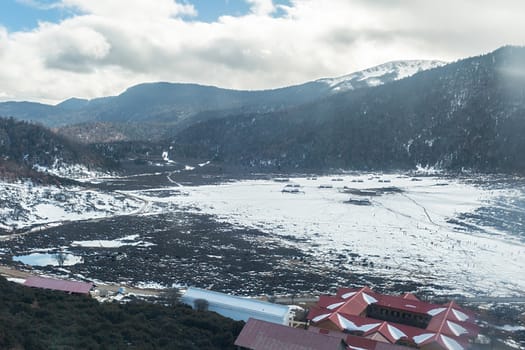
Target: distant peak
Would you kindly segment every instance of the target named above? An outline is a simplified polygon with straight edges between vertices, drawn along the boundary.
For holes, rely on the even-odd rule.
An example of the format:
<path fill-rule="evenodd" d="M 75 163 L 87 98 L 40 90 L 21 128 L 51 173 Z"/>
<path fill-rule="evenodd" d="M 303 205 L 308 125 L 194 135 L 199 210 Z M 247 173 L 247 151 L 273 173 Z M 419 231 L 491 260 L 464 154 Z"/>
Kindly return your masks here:
<path fill-rule="evenodd" d="M 79 109 L 85 106 L 89 101 L 90 100 L 73 97 L 72 97 L 56 105 L 56 107 L 58 107 L 64 109 L 74 110 L 75 109 Z"/>
<path fill-rule="evenodd" d="M 427 70 L 445 65 L 446 62 L 435 60 L 401 60 L 397 61 L 392 61 L 363 70 L 339 77 L 319 79 L 315 82 L 324 83 L 330 86 L 334 92 L 339 92 L 361 88 L 382 85 L 389 82 L 402 79 L 413 75 L 421 71 Z"/>

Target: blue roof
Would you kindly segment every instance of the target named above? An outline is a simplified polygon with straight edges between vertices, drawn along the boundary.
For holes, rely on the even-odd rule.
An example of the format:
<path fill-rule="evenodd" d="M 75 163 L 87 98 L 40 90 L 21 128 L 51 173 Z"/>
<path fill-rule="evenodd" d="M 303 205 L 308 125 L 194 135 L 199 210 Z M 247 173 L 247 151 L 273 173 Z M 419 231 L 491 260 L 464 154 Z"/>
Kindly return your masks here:
<path fill-rule="evenodd" d="M 281 305 L 243 297 L 235 296 L 217 292 L 191 287 L 180 297 L 182 302 L 194 307 L 194 301 L 198 299 L 205 299 L 208 303 L 208 310 L 216 312 L 222 315 L 233 319 L 246 321 L 250 318 L 253 318 L 279 324 L 288 324 L 288 320 L 290 312 L 290 308 L 285 305 Z"/>

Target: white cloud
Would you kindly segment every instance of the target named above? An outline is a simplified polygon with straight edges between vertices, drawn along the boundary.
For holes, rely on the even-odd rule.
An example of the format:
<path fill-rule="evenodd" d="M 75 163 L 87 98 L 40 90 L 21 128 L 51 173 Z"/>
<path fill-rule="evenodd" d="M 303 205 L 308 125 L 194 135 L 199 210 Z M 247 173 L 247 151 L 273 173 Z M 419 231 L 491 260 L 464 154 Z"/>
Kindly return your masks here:
<path fill-rule="evenodd" d="M 51 3 L 44 3 L 37 0 L 15 0 L 16 2 L 20 4 L 38 9 L 45 10 L 56 8 L 59 6 L 59 2 Z"/>
<path fill-rule="evenodd" d="M 248 3 L 252 5 L 251 8 L 252 13 L 256 14 L 257 15 L 269 15 L 273 13 L 276 9 L 274 5 L 272 0 L 247 0 Z"/>
<path fill-rule="evenodd" d="M 487 0 L 442 1 L 402 0 L 292 0 L 290 6 L 276 5 L 270 0 L 246 0 L 251 6 L 251 12 L 240 17 L 223 16 L 213 23 L 204 23 L 189 17 L 198 14 L 190 0 L 176 2 L 172 0 L 62 0 L 50 5 L 74 10 L 78 14 L 59 23 L 42 23 L 34 31 L 9 33 L 0 26 L 0 91 L 17 99 L 57 102 L 72 96 L 89 98 L 119 93 L 131 85 L 146 81 L 192 82 L 241 89 L 256 89 L 277 87 L 328 76 L 341 75 L 391 60 L 423 58 L 449 60 L 490 51 L 506 44 L 524 45 L 525 24 L 521 18 L 525 5 L 521 0 L 503 0 L 497 3 Z M 274 17 L 279 8 L 280 16 Z"/>
<path fill-rule="evenodd" d="M 63 7 L 70 8 L 75 8 L 86 13 L 104 17 L 130 20 L 137 19 L 142 19 L 153 20 L 171 17 L 186 15 L 192 16 L 196 15 L 196 11 L 193 5 L 189 4 L 184 4 L 178 3 L 172 0 L 110 0 L 61 0 L 59 4 Z"/>

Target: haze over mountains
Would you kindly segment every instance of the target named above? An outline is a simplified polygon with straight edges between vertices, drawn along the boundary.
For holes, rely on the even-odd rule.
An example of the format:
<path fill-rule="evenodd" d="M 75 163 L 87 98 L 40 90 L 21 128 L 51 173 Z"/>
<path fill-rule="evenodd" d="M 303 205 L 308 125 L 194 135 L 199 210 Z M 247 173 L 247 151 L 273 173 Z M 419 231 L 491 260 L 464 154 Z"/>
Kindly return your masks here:
<path fill-rule="evenodd" d="M 174 136 L 178 144 L 187 145 L 186 150 L 232 162 L 256 165 L 270 165 L 285 168 L 373 168 L 378 169 L 412 167 L 418 164 L 453 169 L 465 168 L 486 171 L 525 171 L 525 159 L 521 152 L 525 147 L 525 48 L 505 47 L 489 54 L 463 60 L 417 74 L 412 77 L 380 86 L 341 93 L 300 107 L 266 115 L 240 116 L 232 118 L 213 120 L 197 124 Z"/>
<path fill-rule="evenodd" d="M 443 65 L 441 61 L 395 61 L 341 77 L 322 79 L 294 86 L 270 90 L 252 91 L 229 90 L 216 87 L 193 84 L 169 83 L 163 82 L 142 84 L 131 87 L 118 96 L 98 98 L 91 100 L 71 98 L 55 106 L 29 102 L 8 102 L 0 103 L 0 115 L 38 122 L 48 126 L 57 126 L 96 121 L 101 122 L 121 122 L 164 121 L 172 123 L 183 120 L 203 112 L 211 112 L 224 114 L 255 113 L 265 113 L 284 109 L 310 102 L 338 92 L 379 85 L 409 76 L 423 70 Z"/>
<path fill-rule="evenodd" d="M 267 169 L 410 168 L 420 164 L 448 169 L 472 169 L 482 171 L 525 172 L 525 160 L 521 155 L 525 139 L 525 48 L 508 46 L 485 55 L 466 59 L 448 65 L 438 61 L 396 61 L 338 78 L 322 79 L 296 86 L 264 91 L 239 91 L 189 84 L 152 83 L 133 86 L 118 96 L 91 100 L 69 99 L 56 106 L 51 106 L 26 102 L 8 102 L 0 104 L 0 115 L 35 121 L 51 126 L 62 126 L 61 133 L 86 142 L 133 141 L 151 140 L 175 148 L 175 155 L 200 158 Z"/>

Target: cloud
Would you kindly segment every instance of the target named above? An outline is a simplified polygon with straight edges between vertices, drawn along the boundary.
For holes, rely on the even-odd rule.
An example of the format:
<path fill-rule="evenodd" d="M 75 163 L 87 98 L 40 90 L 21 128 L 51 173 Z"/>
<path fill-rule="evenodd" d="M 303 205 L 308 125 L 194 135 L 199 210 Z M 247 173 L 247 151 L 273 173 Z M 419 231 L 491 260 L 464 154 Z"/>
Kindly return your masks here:
<path fill-rule="evenodd" d="M 248 3 L 251 4 L 251 12 L 256 15 L 261 15 L 266 16 L 271 14 L 277 9 L 274 5 L 272 0 L 247 0 Z"/>
<path fill-rule="evenodd" d="M 60 6 L 59 2 L 46 3 L 36 0 L 15 0 L 17 3 L 30 7 L 41 10 L 48 10 L 56 8 Z"/>
<path fill-rule="evenodd" d="M 73 11 L 73 16 L 58 23 L 42 23 L 32 31 L 10 33 L 0 26 L 0 91 L 17 99 L 57 102 L 72 96 L 89 98 L 119 93 L 131 85 L 147 81 L 191 82 L 240 89 L 274 88 L 324 77 L 342 75 L 391 60 L 408 59 L 431 59 L 452 60 L 489 51 L 506 44 L 524 45 L 522 34 L 525 30 L 521 15 L 525 10 L 525 3 L 520 0 L 503 0 L 497 3 L 487 0 L 442 1 L 438 2 L 414 0 L 290 0 L 287 5 L 278 5 L 270 0 L 245 0 L 250 6 L 250 12 L 241 16 L 223 16 L 213 23 L 200 22 L 191 1 L 155 0 L 59 0 L 48 5 Z M 42 2 L 22 0 L 37 6 Z"/>
<path fill-rule="evenodd" d="M 96 68 L 110 52 L 111 46 L 104 35 L 90 27 L 74 26 L 66 30 L 61 26 L 53 26 L 53 28 L 45 31 L 41 37 L 43 40 L 39 43 L 44 42 L 46 46 L 39 49 L 43 52 L 43 56 L 45 68 L 62 70 L 83 73 L 92 73 Z"/>
<path fill-rule="evenodd" d="M 77 9 L 85 13 L 104 17 L 130 20 L 137 19 L 143 19 L 152 20 L 169 17 L 186 16 L 195 16 L 197 13 L 193 5 L 184 3 L 185 4 L 178 3 L 172 0 L 110 0 L 61 0 L 59 6 L 67 8 L 72 8 Z"/>

